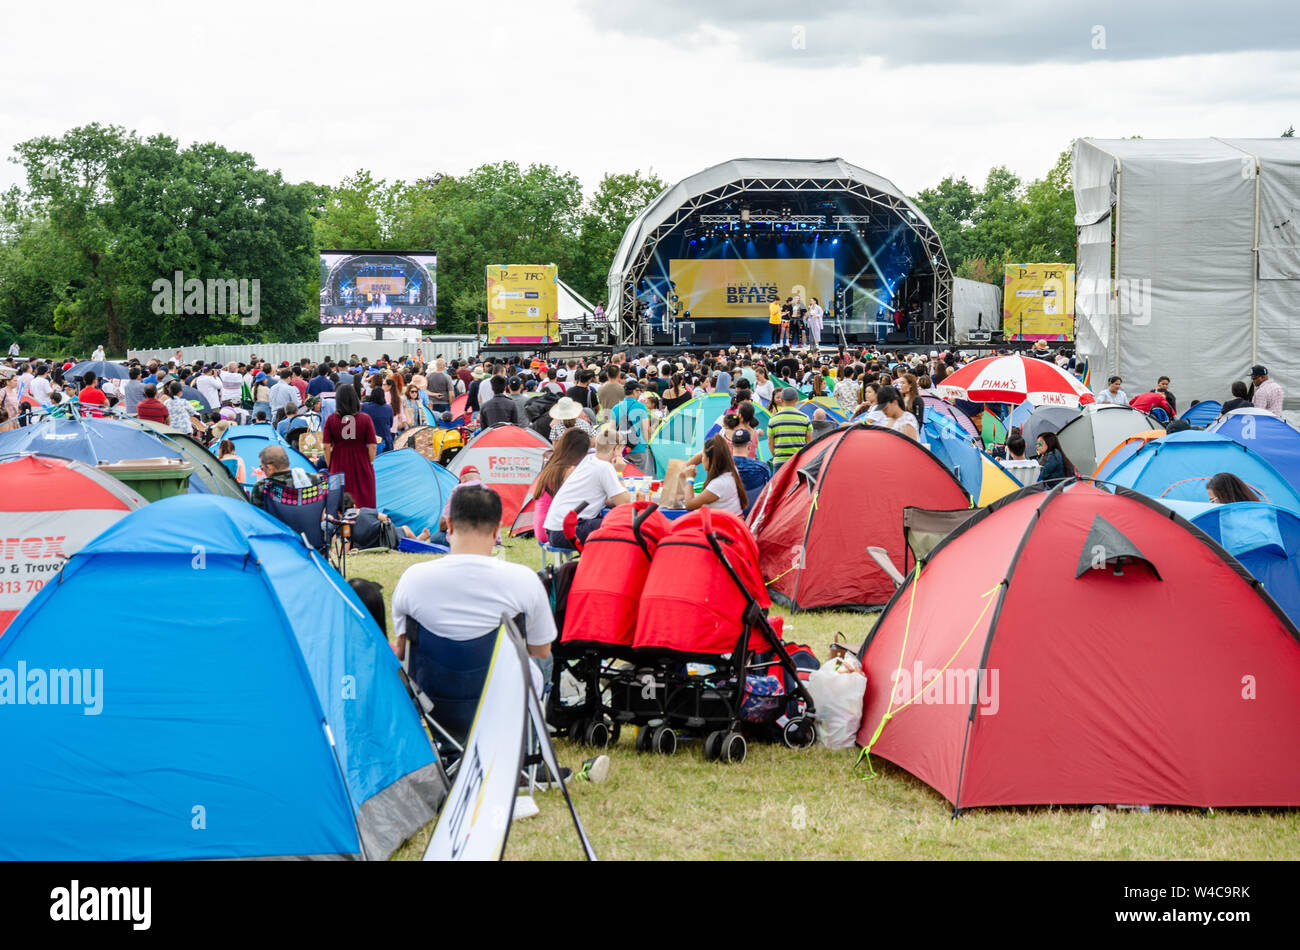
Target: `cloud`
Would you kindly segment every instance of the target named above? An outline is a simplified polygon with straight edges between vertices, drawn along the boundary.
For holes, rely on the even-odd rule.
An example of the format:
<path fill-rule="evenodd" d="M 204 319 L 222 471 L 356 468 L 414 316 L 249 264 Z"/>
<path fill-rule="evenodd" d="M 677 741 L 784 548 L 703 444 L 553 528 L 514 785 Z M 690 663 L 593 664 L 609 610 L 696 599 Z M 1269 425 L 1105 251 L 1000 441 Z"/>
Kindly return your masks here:
<path fill-rule="evenodd" d="M 1300 50 L 1300 6 L 1279 4 L 1272 0 L 1240 0 L 1230 6 L 1198 0 L 1133 4 L 1130 0 L 1071 0 L 1049 5 L 1033 0 L 998 0 L 937 3 L 926 0 L 900 5 L 874 0 L 824 0 L 811 9 L 772 0 L 718 0 L 704 4 L 697 0 L 580 0 L 579 7 L 598 28 L 627 36 L 652 37 L 670 45 L 704 51 L 719 40 L 736 47 L 750 60 L 810 67 L 853 65 L 876 58 L 888 65 L 1085 63 L 1103 60 L 1150 60 L 1203 54 Z"/>

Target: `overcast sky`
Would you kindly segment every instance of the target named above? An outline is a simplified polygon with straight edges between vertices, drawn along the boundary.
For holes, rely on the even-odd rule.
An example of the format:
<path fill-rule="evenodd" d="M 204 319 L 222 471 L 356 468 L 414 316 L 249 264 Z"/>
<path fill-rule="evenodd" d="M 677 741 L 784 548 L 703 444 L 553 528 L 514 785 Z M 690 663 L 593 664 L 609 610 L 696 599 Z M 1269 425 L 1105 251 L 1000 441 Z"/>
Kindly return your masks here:
<path fill-rule="evenodd" d="M 388 179 L 460 172 L 489 161 L 543 162 L 577 173 L 590 191 L 604 172 L 651 168 L 669 182 L 731 157 L 842 157 L 892 180 L 910 195 L 952 173 L 980 181 L 990 166 L 1003 163 L 1027 178 L 1042 176 L 1073 137 L 1275 137 L 1300 117 L 1300 4 L 1238 0 L 1230 4 L 1098 2 L 898 2 L 821 0 L 808 12 L 789 0 L 590 0 L 398 3 L 270 0 L 205 3 L 60 0 L 57 4 L 0 0 L 0 150 L 8 159 L 16 142 L 95 121 L 243 150 L 295 181 L 334 183 L 360 167 Z M 0 165 L 0 188 L 20 180 L 21 170 L 7 161 Z"/>

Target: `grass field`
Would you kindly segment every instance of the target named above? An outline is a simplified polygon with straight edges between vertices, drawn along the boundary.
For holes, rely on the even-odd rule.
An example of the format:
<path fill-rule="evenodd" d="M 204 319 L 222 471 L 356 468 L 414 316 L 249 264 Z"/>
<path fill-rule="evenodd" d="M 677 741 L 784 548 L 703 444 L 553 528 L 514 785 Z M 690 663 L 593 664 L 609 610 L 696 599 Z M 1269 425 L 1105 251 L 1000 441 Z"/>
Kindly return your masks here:
<path fill-rule="evenodd" d="M 953 821 L 950 806 L 939 794 L 901 770 L 876 758 L 874 779 L 854 768 L 858 750 L 830 751 L 819 747 L 802 753 L 751 742 L 747 760 L 737 767 L 704 761 L 698 743 L 685 743 L 672 758 L 637 754 L 627 732 L 610 752 L 612 768 L 605 784 L 570 783 L 577 810 L 598 856 L 603 859 L 812 859 L 835 860 L 896 859 L 1294 859 L 1300 856 L 1300 811 L 1248 810 L 1205 813 L 1195 810 L 1114 811 L 1096 815 L 1084 807 L 976 809 Z M 511 859 L 578 859 L 582 855 L 561 793 L 550 790 L 536 795 L 541 814 L 513 826 L 506 855 Z M 817 613 L 786 616 L 786 638 L 809 643 L 823 655 L 836 630 L 854 644 L 861 643 L 875 615 Z M 423 556 L 378 552 L 349 558 L 349 575 L 376 580 L 384 585 L 386 603 L 402 571 Z M 533 567 L 538 565 L 537 549 L 531 540 L 509 541 L 506 556 Z M 579 766 L 587 751 L 562 740 L 555 743 L 562 764 Z M 426 828 L 395 855 L 399 861 L 420 858 L 430 830 Z"/>

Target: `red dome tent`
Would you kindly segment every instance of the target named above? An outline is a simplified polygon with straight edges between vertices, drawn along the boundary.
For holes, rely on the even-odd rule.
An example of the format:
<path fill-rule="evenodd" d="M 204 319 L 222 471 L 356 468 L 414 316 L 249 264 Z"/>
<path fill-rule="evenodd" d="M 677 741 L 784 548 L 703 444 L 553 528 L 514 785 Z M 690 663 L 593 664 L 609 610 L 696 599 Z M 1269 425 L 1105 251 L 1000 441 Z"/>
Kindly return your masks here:
<path fill-rule="evenodd" d="M 538 475 L 552 447 L 548 440 L 533 430 L 507 424 L 500 424 L 481 431 L 471 439 L 447 466 L 449 471 L 458 478 L 467 466 L 477 467 L 484 484 L 498 492 L 503 504 L 502 526 L 512 526 L 526 502 L 528 490 Z"/>
<path fill-rule="evenodd" d="M 957 808 L 1039 804 L 1157 804 L 1204 807 L 1300 806 L 1300 634 L 1251 576 L 1208 536 L 1148 498 L 1125 488 L 1113 493 L 1073 479 L 1050 491 L 1035 485 L 978 512 L 934 548 L 894 596 L 862 648 L 868 683 L 858 743 L 930 784 Z"/>
<path fill-rule="evenodd" d="M 812 441 L 777 471 L 751 512 L 750 525 L 758 544 L 762 571 L 774 600 L 797 609 L 883 605 L 894 592 L 894 583 L 865 551 L 868 546 L 883 547 L 900 570 L 904 570 L 903 509 L 909 506 L 942 509 L 969 508 L 970 499 L 955 476 L 923 446 L 905 436 L 880 427 L 858 425 L 836 429 Z"/>
<path fill-rule="evenodd" d="M 81 462 L 35 454 L 26 454 L 0 460 L 0 483 L 5 487 L 0 499 L 0 597 L 0 633 L 47 582 L 55 579 L 68 557 L 128 513 L 147 504 L 142 497 L 117 480 Z"/>

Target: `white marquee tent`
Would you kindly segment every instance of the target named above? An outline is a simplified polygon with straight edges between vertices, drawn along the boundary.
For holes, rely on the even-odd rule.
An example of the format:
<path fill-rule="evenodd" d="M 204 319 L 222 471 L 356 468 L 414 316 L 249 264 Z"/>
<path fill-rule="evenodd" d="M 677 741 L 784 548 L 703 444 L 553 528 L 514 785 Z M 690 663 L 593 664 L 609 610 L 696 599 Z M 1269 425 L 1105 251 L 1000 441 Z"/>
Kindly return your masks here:
<path fill-rule="evenodd" d="M 1300 139 L 1205 139 L 1181 140 L 1076 140 L 1072 163 L 1078 235 L 1076 286 L 1076 336 L 1079 351 L 1092 362 L 1094 390 L 1111 374 L 1123 375 L 1129 394 L 1153 388 L 1159 375 L 1168 375 L 1182 406 L 1194 398 L 1226 400 L 1232 380 L 1247 380 L 1251 365 L 1261 362 L 1286 391 L 1288 410 L 1300 405 L 1300 191 Z"/>
<path fill-rule="evenodd" d="M 979 330 L 992 331 L 1002 330 L 1003 312 L 1003 289 L 1000 285 L 954 277 L 953 286 L 953 319 L 954 339 L 958 342 L 970 342 L 972 332 Z"/>

